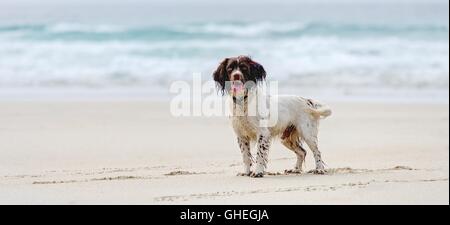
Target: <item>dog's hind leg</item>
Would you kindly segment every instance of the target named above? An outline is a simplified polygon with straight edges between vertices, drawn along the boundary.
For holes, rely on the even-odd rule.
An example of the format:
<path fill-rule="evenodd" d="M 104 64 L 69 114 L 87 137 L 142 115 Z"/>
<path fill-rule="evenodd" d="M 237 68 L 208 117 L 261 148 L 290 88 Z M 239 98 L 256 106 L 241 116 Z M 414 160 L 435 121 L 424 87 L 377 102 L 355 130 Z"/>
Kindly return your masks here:
<path fill-rule="evenodd" d="M 287 148 L 295 153 L 297 157 L 297 161 L 294 169 L 289 170 L 285 170 L 285 173 L 302 173 L 303 164 L 305 160 L 306 156 L 306 152 L 302 146 L 299 137 L 297 130 L 296 131 L 295 126 L 293 129 L 289 128 L 287 128 L 285 132 L 283 134 L 281 143 Z"/>
<path fill-rule="evenodd" d="M 302 134 L 304 140 L 307 144 L 312 152 L 315 160 L 316 169 L 312 173 L 319 174 L 324 174 L 325 170 L 324 163 L 321 156 L 321 152 L 319 151 L 318 144 L 318 121 L 310 120 L 305 123 L 301 124 Z"/>
<path fill-rule="evenodd" d="M 250 176 L 251 174 L 251 167 L 253 162 L 253 158 L 251 153 L 250 144 L 249 138 L 243 137 L 238 137 L 238 143 L 242 154 L 244 166 L 244 171 L 243 173 L 239 173 L 238 175 L 243 176 Z"/>
<path fill-rule="evenodd" d="M 325 173 L 325 169 L 323 159 L 322 161 L 321 153 L 319 150 L 318 145 L 318 141 L 317 137 L 305 137 L 305 142 L 306 142 L 313 153 L 315 161 L 316 167 L 316 168 L 313 172 L 313 173 L 318 174 L 323 174 Z"/>

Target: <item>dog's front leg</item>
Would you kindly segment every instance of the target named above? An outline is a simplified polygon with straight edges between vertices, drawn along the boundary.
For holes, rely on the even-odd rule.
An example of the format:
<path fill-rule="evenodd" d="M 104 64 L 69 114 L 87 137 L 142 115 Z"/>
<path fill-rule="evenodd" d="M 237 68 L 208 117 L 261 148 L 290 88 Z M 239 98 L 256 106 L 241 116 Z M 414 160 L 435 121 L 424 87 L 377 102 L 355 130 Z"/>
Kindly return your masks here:
<path fill-rule="evenodd" d="M 251 167 L 253 162 L 253 158 L 251 152 L 250 146 L 250 142 L 248 138 L 244 137 L 238 137 L 238 143 L 242 154 L 244 166 L 244 172 L 242 173 L 237 174 L 239 175 L 246 176 L 250 176 L 251 174 Z"/>
<path fill-rule="evenodd" d="M 257 150 L 256 167 L 254 172 L 251 177 L 263 177 L 264 175 L 265 170 L 267 166 L 268 160 L 268 154 L 270 146 L 270 133 L 268 130 L 264 130 L 258 135 L 257 146 Z"/>

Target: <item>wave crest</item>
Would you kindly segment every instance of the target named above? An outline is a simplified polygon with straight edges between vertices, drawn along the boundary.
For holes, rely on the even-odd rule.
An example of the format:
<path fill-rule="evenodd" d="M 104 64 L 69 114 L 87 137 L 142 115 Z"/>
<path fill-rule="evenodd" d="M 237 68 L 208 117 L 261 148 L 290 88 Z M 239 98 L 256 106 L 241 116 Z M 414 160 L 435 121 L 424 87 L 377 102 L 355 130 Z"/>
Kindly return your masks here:
<path fill-rule="evenodd" d="M 65 23 L 61 23 L 45 25 L 39 24 L 24 24 L 4 26 L 0 26 L 0 37 L 12 32 L 21 34 L 23 38 L 31 39 L 56 40 L 99 41 L 112 40 L 166 40 L 170 39 L 177 40 L 231 38 L 240 38 L 244 37 L 277 39 L 308 36 L 332 36 L 343 37 L 364 36 L 368 37 L 379 36 L 429 36 L 448 37 L 449 25 L 423 24 L 387 25 L 385 24 L 348 24 L 326 23 L 311 22 L 307 23 L 296 22 L 280 23 L 269 22 L 245 23 L 228 22 L 226 23 L 210 23 L 161 26 L 127 27 L 123 26 L 102 24 L 98 25 L 92 25 Z"/>

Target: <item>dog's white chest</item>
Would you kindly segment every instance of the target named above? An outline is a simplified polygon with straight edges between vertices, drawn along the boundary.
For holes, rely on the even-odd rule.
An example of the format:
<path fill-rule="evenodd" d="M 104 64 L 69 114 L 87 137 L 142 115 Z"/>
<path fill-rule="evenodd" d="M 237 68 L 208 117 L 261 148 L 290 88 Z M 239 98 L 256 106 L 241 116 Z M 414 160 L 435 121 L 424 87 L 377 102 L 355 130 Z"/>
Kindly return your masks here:
<path fill-rule="evenodd" d="M 257 128 L 254 123 L 256 122 L 254 121 L 253 121 L 251 117 L 245 116 L 235 116 L 231 117 L 233 129 L 238 135 L 247 137 L 251 139 L 251 140 L 255 140 L 257 135 Z"/>

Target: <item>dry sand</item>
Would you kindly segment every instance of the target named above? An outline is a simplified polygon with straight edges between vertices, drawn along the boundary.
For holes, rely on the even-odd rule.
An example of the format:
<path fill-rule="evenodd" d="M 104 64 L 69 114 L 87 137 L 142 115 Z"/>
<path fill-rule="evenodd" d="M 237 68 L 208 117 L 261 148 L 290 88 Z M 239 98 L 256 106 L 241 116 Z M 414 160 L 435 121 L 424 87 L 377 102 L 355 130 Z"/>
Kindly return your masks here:
<path fill-rule="evenodd" d="M 320 147 L 329 172 L 325 175 L 302 174 L 298 175 L 283 175 L 282 171 L 293 168 L 295 156 L 276 142 L 270 151 L 269 174 L 262 179 L 235 176 L 241 169 L 241 157 L 227 118 L 174 118 L 170 115 L 168 103 L 139 101 L 129 102 L 54 102 L 17 102 L 0 102 L 0 204 L 247 204 L 449 204 L 449 113 L 447 104 L 416 104 L 338 103 L 330 104 L 334 110 L 334 115 L 322 122 L 320 133 Z M 311 170 L 315 165 L 309 151 L 305 170 Z"/>

